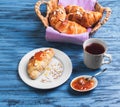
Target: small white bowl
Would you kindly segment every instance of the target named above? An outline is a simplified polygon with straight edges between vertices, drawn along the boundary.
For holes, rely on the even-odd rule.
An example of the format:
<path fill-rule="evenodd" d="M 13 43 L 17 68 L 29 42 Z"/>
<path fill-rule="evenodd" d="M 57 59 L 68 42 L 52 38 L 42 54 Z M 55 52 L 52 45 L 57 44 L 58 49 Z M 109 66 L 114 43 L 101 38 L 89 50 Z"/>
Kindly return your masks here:
<path fill-rule="evenodd" d="M 96 87 L 98 83 L 97 79 L 94 77 L 92 80 L 94 81 L 94 85 L 90 88 L 85 90 L 76 89 L 76 88 L 72 86 L 73 82 L 79 78 L 83 78 L 82 77 L 86 78 L 90 78 L 92 76 L 88 75 L 83 75 L 76 77 L 71 81 L 70 85 L 73 90 L 80 92 L 85 92 L 93 90 L 95 87 L 96 89 Z"/>

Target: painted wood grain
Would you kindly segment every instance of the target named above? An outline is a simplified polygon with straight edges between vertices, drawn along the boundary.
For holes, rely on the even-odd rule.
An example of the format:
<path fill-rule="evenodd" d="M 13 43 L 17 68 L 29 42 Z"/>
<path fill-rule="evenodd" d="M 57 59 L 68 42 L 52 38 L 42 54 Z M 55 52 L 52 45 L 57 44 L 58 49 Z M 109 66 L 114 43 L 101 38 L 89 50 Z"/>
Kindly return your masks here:
<path fill-rule="evenodd" d="M 64 43 L 57 43 L 47 42 L 45 39 L 45 28 L 41 22 L 37 17 L 34 11 L 34 6 L 37 0 L 0 0 L 0 74 L 0 107 L 36 107 L 34 106 L 41 107 L 120 107 L 120 59 L 119 55 L 120 51 L 120 22 L 120 17 L 119 13 L 120 1 L 118 0 L 99 0 L 100 4 L 104 6 L 110 7 L 112 10 L 112 14 L 108 22 L 97 31 L 94 36 L 95 38 L 99 38 L 103 40 L 107 43 L 108 47 L 108 53 L 112 54 L 113 60 L 111 64 L 102 66 L 100 69 L 92 71 L 84 66 L 83 61 L 83 53 L 82 46 Z M 71 77 L 62 85 L 54 89 L 48 90 L 41 90 L 35 89 L 26 85 L 20 78 L 18 74 L 18 66 L 19 62 L 24 55 L 28 52 L 36 48 L 40 48 L 42 47 L 51 47 L 59 49 L 67 54 L 71 59 L 73 66 L 73 71 Z M 72 90 L 69 85 L 72 79 L 77 76 L 84 74 L 93 74 L 99 71 L 107 66 L 108 71 L 98 77 L 97 76 L 99 83 L 97 88 L 90 92 L 84 93 L 79 93 Z M 45 13 L 45 6 L 40 9 Z"/>

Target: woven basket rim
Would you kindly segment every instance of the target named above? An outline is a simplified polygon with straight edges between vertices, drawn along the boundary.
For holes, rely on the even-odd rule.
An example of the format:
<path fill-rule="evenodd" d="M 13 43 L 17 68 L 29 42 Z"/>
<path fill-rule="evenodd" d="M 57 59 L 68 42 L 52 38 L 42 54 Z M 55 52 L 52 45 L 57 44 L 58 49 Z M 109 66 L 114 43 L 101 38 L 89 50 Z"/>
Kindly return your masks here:
<path fill-rule="evenodd" d="M 45 27 L 46 27 L 50 26 L 48 20 L 49 14 L 52 10 L 53 6 L 57 6 L 58 4 L 58 0 L 51 0 L 47 1 L 43 0 L 41 1 L 37 1 L 35 5 L 35 11 L 39 19 L 41 20 Z M 102 14 L 102 18 L 92 29 L 90 33 L 90 35 L 96 32 L 101 26 L 107 22 L 111 14 L 111 9 L 109 7 L 105 7 L 101 6 L 97 1 L 94 7 L 95 11 L 101 12 Z M 46 4 L 47 6 L 47 15 L 45 17 L 41 14 L 40 7 L 42 4 Z M 104 12 L 105 13 L 105 17 L 104 14 Z M 104 19 L 103 17 L 104 16 Z"/>

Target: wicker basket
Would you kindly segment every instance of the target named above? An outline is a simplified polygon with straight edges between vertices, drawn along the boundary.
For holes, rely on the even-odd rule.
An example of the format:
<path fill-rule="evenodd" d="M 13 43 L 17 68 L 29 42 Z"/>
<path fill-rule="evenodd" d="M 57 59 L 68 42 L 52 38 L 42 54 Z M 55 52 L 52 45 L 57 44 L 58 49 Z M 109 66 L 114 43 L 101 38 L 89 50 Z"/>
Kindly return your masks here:
<path fill-rule="evenodd" d="M 48 1 L 41 0 L 43 1 L 38 1 L 35 5 L 35 11 L 37 15 L 44 25 L 46 27 L 50 26 L 49 25 L 48 20 L 49 14 L 52 10 L 53 9 L 58 5 L 58 0 L 48 0 L 50 1 L 46 0 Z M 90 35 L 96 32 L 101 26 L 107 22 L 111 14 L 111 9 L 108 7 L 103 7 L 97 2 L 95 5 L 94 10 L 95 8 L 95 11 L 101 12 L 103 15 L 102 20 L 99 21 L 92 29 L 90 33 Z M 45 17 L 41 14 L 40 7 L 42 4 L 46 4 L 47 6 L 47 15 Z M 103 14 L 104 12 L 105 14 L 106 15 Z"/>

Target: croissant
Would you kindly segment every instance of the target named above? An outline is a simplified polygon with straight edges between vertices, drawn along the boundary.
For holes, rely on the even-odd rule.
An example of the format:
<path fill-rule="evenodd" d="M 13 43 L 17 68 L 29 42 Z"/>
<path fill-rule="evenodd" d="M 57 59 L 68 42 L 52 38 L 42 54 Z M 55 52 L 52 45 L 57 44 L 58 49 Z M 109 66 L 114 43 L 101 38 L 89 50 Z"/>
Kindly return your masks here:
<path fill-rule="evenodd" d="M 48 48 L 50 49 L 47 49 L 43 51 L 36 52 L 34 56 L 32 56 L 28 63 L 27 68 L 27 72 L 29 76 L 31 79 L 35 79 L 39 77 L 40 73 L 41 75 L 48 64 L 49 64 L 54 55 L 55 54 L 53 49 L 52 48 Z"/>
<path fill-rule="evenodd" d="M 58 31 L 62 33 L 71 34 L 79 34 L 87 31 L 86 28 L 85 28 L 77 23 L 72 21 L 67 20 L 66 17 L 66 12 L 63 6 L 62 5 L 58 5 L 58 7 L 49 14 L 49 22 L 52 27 Z"/>
<path fill-rule="evenodd" d="M 87 28 L 90 27 L 94 26 L 102 17 L 102 13 L 93 11 L 87 11 L 83 10 L 83 8 L 79 6 L 68 6 L 64 9 L 66 9 L 66 12 L 69 14 L 67 16 L 68 20 L 74 21 Z"/>
<path fill-rule="evenodd" d="M 69 5 L 65 7 L 65 10 L 67 14 L 71 13 L 75 13 L 79 12 L 79 13 L 83 14 L 85 11 L 82 7 L 74 5 Z"/>

